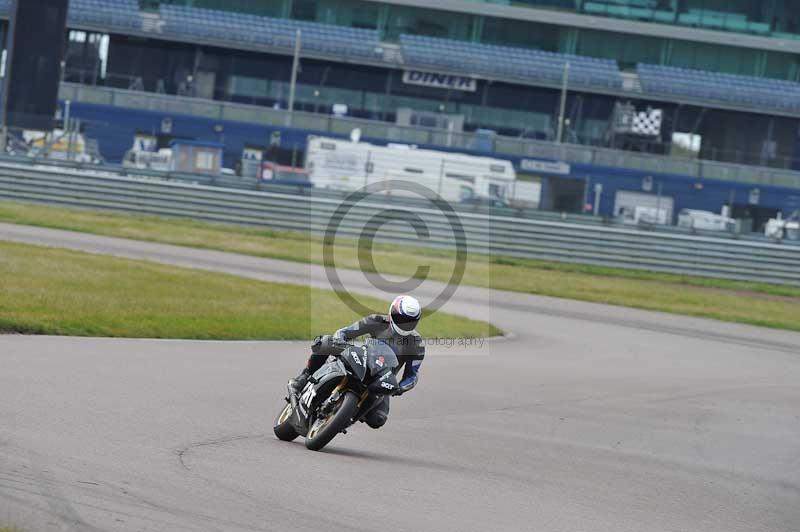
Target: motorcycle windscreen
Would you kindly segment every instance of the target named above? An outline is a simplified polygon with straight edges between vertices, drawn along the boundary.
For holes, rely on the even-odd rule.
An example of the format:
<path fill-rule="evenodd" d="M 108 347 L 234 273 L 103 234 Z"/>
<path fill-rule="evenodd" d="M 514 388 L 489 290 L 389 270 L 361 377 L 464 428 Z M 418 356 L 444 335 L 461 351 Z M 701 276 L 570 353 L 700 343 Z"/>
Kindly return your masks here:
<path fill-rule="evenodd" d="M 367 363 L 370 375 L 373 377 L 377 376 L 387 369 L 393 370 L 400 364 L 393 349 L 385 342 L 378 340 L 371 340 L 366 343 L 367 355 Z"/>

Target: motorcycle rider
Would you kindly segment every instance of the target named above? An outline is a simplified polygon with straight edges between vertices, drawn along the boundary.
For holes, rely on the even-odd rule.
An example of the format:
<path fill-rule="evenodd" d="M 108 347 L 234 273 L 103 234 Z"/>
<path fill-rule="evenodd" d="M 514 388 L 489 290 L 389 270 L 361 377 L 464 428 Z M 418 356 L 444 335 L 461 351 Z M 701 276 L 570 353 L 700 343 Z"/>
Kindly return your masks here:
<path fill-rule="evenodd" d="M 419 301 L 411 296 L 402 295 L 395 298 L 390 307 L 387 315 L 373 314 L 337 331 L 333 336 L 337 341 L 348 341 L 364 335 L 384 342 L 393 349 L 398 359 L 398 373 L 403 367 L 403 374 L 399 384 L 399 391 L 394 395 L 400 395 L 414 388 L 418 380 L 419 371 L 425 352 L 422 338 L 416 331 L 416 327 L 421 317 L 422 310 Z M 328 356 L 311 353 L 306 367 L 297 378 L 291 380 L 290 384 L 295 393 L 299 394 L 307 384 L 309 377 L 323 365 Z M 366 419 L 368 425 L 376 429 L 384 425 L 388 417 L 389 409 L 389 396 L 384 396 L 381 404 L 372 409 Z"/>

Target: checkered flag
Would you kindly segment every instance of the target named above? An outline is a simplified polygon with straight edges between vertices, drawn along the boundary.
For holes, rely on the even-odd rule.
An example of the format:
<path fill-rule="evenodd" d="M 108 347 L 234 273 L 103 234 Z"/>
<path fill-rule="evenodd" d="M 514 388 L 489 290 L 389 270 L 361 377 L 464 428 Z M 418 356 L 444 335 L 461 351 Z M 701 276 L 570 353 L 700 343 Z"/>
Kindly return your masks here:
<path fill-rule="evenodd" d="M 660 109 L 654 109 L 648 108 L 648 111 L 639 112 L 634 115 L 632 123 L 632 133 L 640 135 L 658 137 L 661 133 L 661 127 L 663 119 L 663 111 Z"/>

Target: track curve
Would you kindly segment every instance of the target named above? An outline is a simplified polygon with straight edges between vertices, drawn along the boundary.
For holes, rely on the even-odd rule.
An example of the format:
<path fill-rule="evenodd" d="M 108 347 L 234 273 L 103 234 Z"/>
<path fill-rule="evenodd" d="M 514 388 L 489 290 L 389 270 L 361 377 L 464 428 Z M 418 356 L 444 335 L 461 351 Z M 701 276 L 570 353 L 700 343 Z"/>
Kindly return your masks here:
<path fill-rule="evenodd" d="M 319 454 L 306 451 L 302 443 L 283 443 L 272 437 L 270 423 L 279 407 L 286 376 L 296 373 L 307 351 L 304 342 L 234 343 L 0 336 L 0 517 L 30 530 L 373 530 L 387 527 L 404 530 L 796 531 L 800 523 L 800 334 L 540 297 L 461 287 L 445 310 L 492 321 L 512 335 L 480 345 L 430 346 L 419 389 L 393 401 L 389 423 L 377 432 L 360 425 Z M 327 286 L 322 268 L 229 254 L 0 224 L 0 238 L 228 272 L 251 278 Z M 349 272 L 342 279 L 353 291 L 371 291 L 361 274 Z M 419 289 L 424 299 L 441 288 L 434 282 Z"/>

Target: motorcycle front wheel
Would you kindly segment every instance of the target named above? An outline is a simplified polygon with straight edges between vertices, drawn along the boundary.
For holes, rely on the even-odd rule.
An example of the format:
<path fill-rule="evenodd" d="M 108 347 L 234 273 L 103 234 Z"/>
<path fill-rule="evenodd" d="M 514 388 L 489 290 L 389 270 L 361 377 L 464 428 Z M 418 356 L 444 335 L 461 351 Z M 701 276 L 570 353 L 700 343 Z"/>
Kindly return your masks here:
<path fill-rule="evenodd" d="M 347 428 L 358 407 L 359 398 L 352 392 L 347 391 L 343 394 L 328 416 L 314 420 L 306 436 L 305 442 L 307 449 L 316 451 L 320 450 L 332 440 L 338 433 Z"/>

